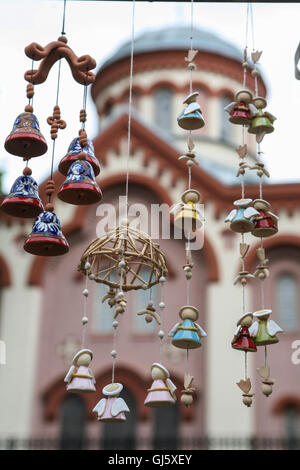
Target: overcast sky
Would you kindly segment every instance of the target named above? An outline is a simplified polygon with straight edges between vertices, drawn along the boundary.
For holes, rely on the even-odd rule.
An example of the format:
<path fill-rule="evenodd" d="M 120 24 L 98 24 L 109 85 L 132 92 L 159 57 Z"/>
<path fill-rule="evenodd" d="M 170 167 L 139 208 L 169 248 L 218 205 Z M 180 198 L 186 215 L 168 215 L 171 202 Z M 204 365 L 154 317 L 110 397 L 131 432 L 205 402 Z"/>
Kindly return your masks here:
<path fill-rule="evenodd" d="M 260 61 L 269 89 L 268 110 L 277 117 L 274 133 L 266 136 L 262 144 L 262 149 L 265 153 L 264 158 L 274 180 L 300 180 L 300 150 L 299 146 L 300 124 L 300 82 L 294 78 L 294 55 L 300 39 L 299 28 L 300 4 L 278 3 L 253 4 L 255 48 L 264 51 Z M 61 32 L 63 0 L 0 0 L 1 11 L 0 46 L 1 62 L 0 95 L 1 122 L 0 129 L 0 141 L 2 147 L 16 116 L 22 112 L 26 103 L 24 72 L 32 67 L 30 61 L 24 54 L 24 47 L 34 41 L 44 46 L 49 42 L 57 39 Z M 88 54 L 96 59 L 98 66 L 123 42 L 129 39 L 131 34 L 131 2 L 81 1 L 67 1 L 66 31 L 70 46 L 78 56 Z M 208 29 L 242 48 L 245 44 L 246 3 L 194 3 L 194 26 Z M 67 120 L 67 129 L 59 132 L 56 147 L 56 165 L 66 152 L 68 145 L 77 134 L 79 127 L 78 116 L 82 103 L 83 87 L 73 81 L 67 64 L 63 61 L 60 100 L 62 119 Z M 190 20 L 190 5 L 186 3 L 136 2 L 136 19 L 135 24 L 136 36 L 146 30 L 183 23 L 188 24 Z M 56 96 L 57 64 L 52 70 L 46 83 L 35 87 L 34 110 L 40 122 L 40 127 L 50 147 L 49 128 L 45 119 L 52 114 Z M 5 171 L 4 190 L 9 190 L 15 178 L 22 173 L 23 160 L 9 154 L 2 148 L 0 155 L 0 170 Z M 48 176 L 51 155 L 49 151 L 45 155 L 31 160 L 30 165 L 33 170 L 33 175 L 39 183 Z M 91 139 L 97 134 L 98 122 L 93 103 L 89 98 L 87 130 Z"/>

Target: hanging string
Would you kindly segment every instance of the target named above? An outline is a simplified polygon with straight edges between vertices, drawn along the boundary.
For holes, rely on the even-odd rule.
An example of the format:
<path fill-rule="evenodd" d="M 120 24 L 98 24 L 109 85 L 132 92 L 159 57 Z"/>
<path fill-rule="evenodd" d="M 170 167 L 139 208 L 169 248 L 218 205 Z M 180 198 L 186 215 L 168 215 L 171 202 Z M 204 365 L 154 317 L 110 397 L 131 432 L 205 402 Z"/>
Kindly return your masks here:
<path fill-rule="evenodd" d="M 129 179 L 129 163 L 131 147 L 131 130 L 132 108 L 132 96 L 133 74 L 133 61 L 134 51 L 135 29 L 135 0 L 132 0 L 132 22 L 131 41 L 131 45 L 130 68 L 130 76 L 129 95 L 129 99 L 128 122 L 128 130 L 127 153 L 126 176 L 126 195 L 125 199 L 126 207 L 126 218 L 128 218 L 128 201 Z"/>
<path fill-rule="evenodd" d="M 160 285 L 160 304 L 159 302 L 160 312 L 161 323 L 160 327 L 161 329 L 160 331 L 164 332 L 163 327 L 164 322 L 164 318 L 163 311 L 165 307 L 164 298 L 164 286 L 162 282 Z M 160 362 L 162 365 L 163 361 L 163 342 L 164 334 L 162 335 L 159 334 L 160 344 L 159 350 Z"/>
<path fill-rule="evenodd" d="M 193 50 L 193 27 L 194 9 L 194 5 L 193 0 L 191 0 L 191 20 L 190 37 L 190 50 Z M 193 71 L 191 67 L 190 72 L 190 95 L 192 92 L 192 73 Z"/>
<path fill-rule="evenodd" d="M 190 373 L 189 372 L 189 349 L 186 349 L 186 374 Z"/>
<path fill-rule="evenodd" d="M 66 10 L 66 0 L 64 0 L 63 15 L 62 28 L 61 35 L 66 35 L 65 30 L 65 26 Z"/>
<path fill-rule="evenodd" d="M 245 351 L 245 380 L 247 380 L 247 374 L 248 376 L 247 369 L 247 351 Z"/>
<path fill-rule="evenodd" d="M 253 12 L 253 8 L 252 3 L 248 4 L 250 5 L 250 13 L 251 25 L 252 41 L 252 49 L 254 52 L 255 48 L 254 33 L 254 29 Z"/>
<path fill-rule="evenodd" d="M 83 323 L 82 330 L 82 339 L 81 348 L 83 349 L 85 345 L 86 331 L 88 321 L 86 320 L 88 319 L 87 312 L 88 293 L 88 269 L 86 269 L 85 291 L 87 294 L 86 296 L 85 294 L 84 307 L 84 311 L 83 316 L 85 320 Z"/>

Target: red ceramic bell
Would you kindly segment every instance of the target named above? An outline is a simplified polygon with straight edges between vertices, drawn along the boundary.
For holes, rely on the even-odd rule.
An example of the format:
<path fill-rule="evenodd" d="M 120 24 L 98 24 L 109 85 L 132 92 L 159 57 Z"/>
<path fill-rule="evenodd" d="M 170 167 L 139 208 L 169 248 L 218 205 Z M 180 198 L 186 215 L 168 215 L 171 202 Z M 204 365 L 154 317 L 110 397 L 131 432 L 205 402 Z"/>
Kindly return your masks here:
<path fill-rule="evenodd" d="M 229 121 L 234 124 L 247 125 L 249 125 L 251 121 L 251 117 L 250 115 L 249 108 L 245 103 L 241 102 L 235 106 L 233 112 L 229 118 Z"/>
<path fill-rule="evenodd" d="M 68 172 L 67 177 L 60 190 L 58 193 L 58 198 L 67 203 L 75 205 L 86 205 L 93 204 L 100 201 L 102 198 L 102 193 L 95 180 L 94 172 L 91 164 L 84 160 L 78 160 L 72 164 Z"/>
<path fill-rule="evenodd" d="M 237 323 L 238 328 L 235 333 L 234 337 L 232 341 L 232 348 L 243 351 L 248 352 L 253 352 L 257 351 L 257 349 L 254 341 L 250 334 L 249 329 L 252 324 L 253 320 L 253 315 L 250 311 L 242 314 Z"/>
<path fill-rule="evenodd" d="M 66 155 L 62 159 L 59 164 L 58 168 L 61 173 L 66 176 L 70 167 L 74 162 L 78 160 L 78 155 L 83 151 L 86 155 L 85 160 L 92 165 L 95 176 L 97 176 L 100 172 L 100 167 L 99 162 L 95 155 L 92 141 L 89 139 L 87 139 L 87 146 L 82 149 L 79 142 L 80 137 L 76 137 L 71 143 L 69 147 Z"/>
<path fill-rule="evenodd" d="M 275 214 L 270 211 L 271 207 L 269 203 L 261 199 L 258 199 L 253 202 L 254 207 L 257 209 L 260 215 L 256 217 L 254 222 L 255 226 L 252 232 L 251 232 L 253 236 L 260 237 L 268 237 L 274 235 L 278 232 L 278 218 Z"/>
<path fill-rule="evenodd" d="M 41 256 L 56 256 L 66 254 L 69 250 L 69 245 L 62 232 L 60 222 L 55 213 L 49 210 L 45 210 L 38 215 L 33 225 L 32 232 L 25 241 L 24 246 L 25 251 L 31 254 Z"/>
<path fill-rule="evenodd" d="M 10 193 L 3 201 L 1 205 L 1 209 L 8 214 L 15 217 L 28 218 L 36 218 L 39 213 L 44 210 L 43 205 L 39 197 L 37 183 L 30 175 L 32 171 L 28 168 L 24 170 L 24 174 L 16 179 L 12 187 Z"/>
<path fill-rule="evenodd" d="M 34 114 L 30 112 L 24 112 L 18 116 L 14 123 L 12 130 L 5 142 L 5 149 L 10 153 L 27 159 L 39 156 L 43 154 L 47 151 L 47 144 L 43 136 L 40 131 L 38 120 Z"/>

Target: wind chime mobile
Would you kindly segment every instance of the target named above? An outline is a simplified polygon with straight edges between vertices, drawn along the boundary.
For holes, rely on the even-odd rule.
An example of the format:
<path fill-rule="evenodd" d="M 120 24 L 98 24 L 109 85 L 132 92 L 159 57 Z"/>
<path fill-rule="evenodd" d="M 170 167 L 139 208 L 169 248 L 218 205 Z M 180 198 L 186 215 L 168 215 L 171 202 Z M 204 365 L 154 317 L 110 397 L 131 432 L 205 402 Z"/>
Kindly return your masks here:
<path fill-rule="evenodd" d="M 251 381 L 248 376 L 247 357 L 247 352 L 256 352 L 258 347 L 264 346 L 265 352 L 265 358 L 264 365 L 257 369 L 262 379 L 262 390 L 265 396 L 269 396 L 272 392 L 272 386 L 274 382 L 270 377 L 270 368 L 267 362 L 267 346 L 278 342 L 277 333 L 284 331 L 272 320 L 268 319 L 273 311 L 269 308 L 265 308 L 264 299 L 264 280 L 269 277 L 268 260 L 265 255 L 265 250 L 263 246 L 263 238 L 275 235 L 278 231 L 278 218 L 271 210 L 270 204 L 263 199 L 262 178 L 271 176 L 261 160 L 261 150 L 260 145 L 265 135 L 274 132 L 273 124 L 276 118 L 268 112 L 263 110 L 267 107 L 266 99 L 258 95 L 258 81 L 259 73 L 257 64 L 261 56 L 262 52 L 253 49 L 251 56 L 253 63 L 251 74 L 254 78 L 255 97 L 246 87 L 247 77 L 247 71 L 249 67 L 248 57 L 247 36 L 246 32 L 246 46 L 244 50 L 243 73 L 243 89 L 238 91 L 235 96 L 235 101 L 224 109 L 229 113 L 229 121 L 233 124 L 242 126 L 242 142 L 237 151 L 240 160 L 237 177 L 241 177 L 241 198 L 233 203 L 235 207 L 224 221 L 229 222 L 231 230 L 241 234 L 240 252 L 242 268 L 233 283 L 242 285 L 242 313 L 237 322 L 237 326 L 232 343 L 232 348 L 245 352 L 245 378 L 237 384 L 243 393 L 243 403 L 249 407 L 252 403 Z M 246 311 L 245 294 L 245 288 L 249 281 L 257 276 L 261 283 L 261 309 L 253 313 Z M 253 275 L 245 269 L 245 261 L 250 245 L 245 242 L 245 233 L 250 233 L 255 237 L 260 238 L 260 246 L 257 250 L 257 256 L 259 263 Z M 245 176 L 246 170 L 255 170 L 259 180 L 259 198 L 254 200 L 245 197 Z M 256 139 L 257 159 L 254 165 L 246 163 L 247 149 L 245 142 L 245 132 L 246 128 L 250 134 L 254 134 Z M 247 23 L 246 28 L 248 32 L 248 19 L 250 10 L 253 30 L 253 23 L 252 6 L 247 4 Z"/>

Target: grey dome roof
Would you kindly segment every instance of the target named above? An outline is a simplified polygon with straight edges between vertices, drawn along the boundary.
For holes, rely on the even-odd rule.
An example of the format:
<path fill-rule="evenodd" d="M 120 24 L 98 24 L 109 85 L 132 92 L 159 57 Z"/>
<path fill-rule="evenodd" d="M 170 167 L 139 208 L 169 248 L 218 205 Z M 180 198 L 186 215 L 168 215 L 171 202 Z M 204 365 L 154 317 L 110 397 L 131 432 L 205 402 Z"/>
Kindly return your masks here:
<path fill-rule="evenodd" d="M 143 33 L 135 39 L 134 54 L 136 54 L 158 50 L 187 50 L 190 46 L 190 26 L 172 26 L 148 31 Z M 219 54 L 226 57 L 235 59 L 239 61 L 243 60 L 243 55 L 241 50 L 216 34 L 206 30 L 194 28 L 193 35 L 193 48 L 200 50 Z M 106 60 L 100 68 L 103 69 L 115 62 L 126 57 L 130 56 L 131 48 L 131 41 L 126 41 L 107 61 Z"/>

